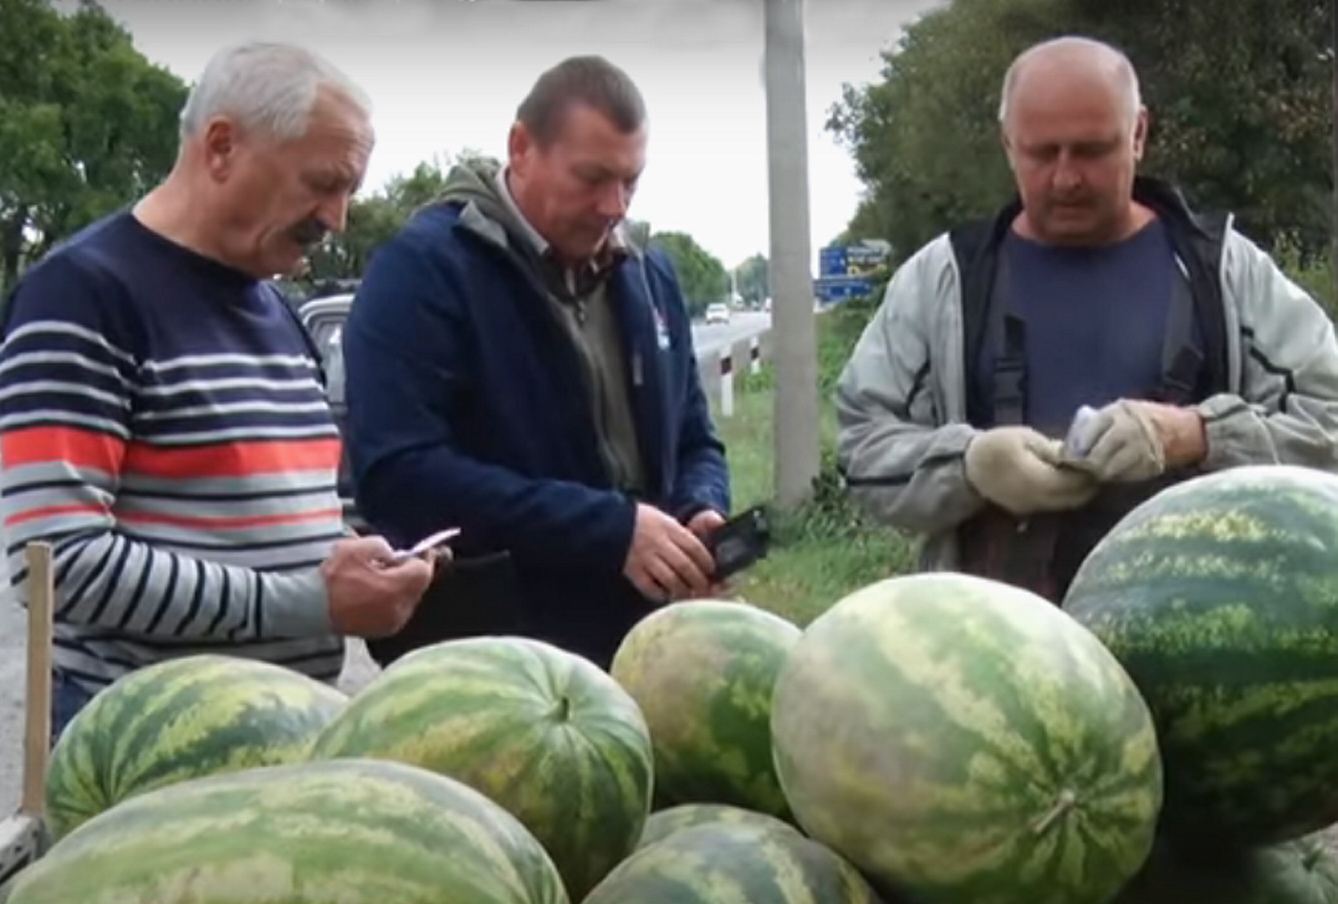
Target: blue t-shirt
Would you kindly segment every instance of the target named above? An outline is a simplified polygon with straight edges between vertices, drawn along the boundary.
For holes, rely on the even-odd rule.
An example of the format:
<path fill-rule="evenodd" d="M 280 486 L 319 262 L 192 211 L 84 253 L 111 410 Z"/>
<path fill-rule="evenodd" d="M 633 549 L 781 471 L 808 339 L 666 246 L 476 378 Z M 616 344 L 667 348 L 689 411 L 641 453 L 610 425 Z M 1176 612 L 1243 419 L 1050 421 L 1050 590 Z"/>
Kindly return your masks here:
<path fill-rule="evenodd" d="M 1177 280 L 1181 278 L 1167 228 L 1155 220 L 1121 243 L 1093 248 L 1051 246 L 1023 238 L 1010 230 L 1000 250 L 1007 271 L 993 305 L 1024 320 L 1026 374 L 1025 421 L 1050 435 L 1063 435 L 1080 405 L 1099 407 L 1117 399 L 1146 394 L 1161 382 L 1167 319 Z M 994 306 L 977 361 L 976 382 L 988 416 L 993 422 L 994 366 L 1003 349 L 1003 318 Z"/>

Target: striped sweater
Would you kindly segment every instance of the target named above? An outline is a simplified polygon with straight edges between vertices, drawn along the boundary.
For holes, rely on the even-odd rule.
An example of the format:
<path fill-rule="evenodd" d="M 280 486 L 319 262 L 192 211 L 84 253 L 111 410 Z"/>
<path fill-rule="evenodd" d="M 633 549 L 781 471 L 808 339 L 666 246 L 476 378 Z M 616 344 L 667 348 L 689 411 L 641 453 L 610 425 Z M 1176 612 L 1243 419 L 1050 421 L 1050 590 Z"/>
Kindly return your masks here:
<path fill-rule="evenodd" d="M 6 311 L 4 343 L 0 348 L 0 455 L 6 547 L 13 585 L 25 604 L 25 544 L 37 538 L 52 542 L 55 562 L 54 665 L 92 692 L 136 668 L 179 655 L 222 652 L 276 662 L 326 681 L 337 677 L 343 662 L 343 642 L 332 633 L 319 564 L 344 532 L 336 486 L 340 442 L 309 345 L 276 289 L 174 244 L 122 211 L 92 225 L 29 271 Z"/>

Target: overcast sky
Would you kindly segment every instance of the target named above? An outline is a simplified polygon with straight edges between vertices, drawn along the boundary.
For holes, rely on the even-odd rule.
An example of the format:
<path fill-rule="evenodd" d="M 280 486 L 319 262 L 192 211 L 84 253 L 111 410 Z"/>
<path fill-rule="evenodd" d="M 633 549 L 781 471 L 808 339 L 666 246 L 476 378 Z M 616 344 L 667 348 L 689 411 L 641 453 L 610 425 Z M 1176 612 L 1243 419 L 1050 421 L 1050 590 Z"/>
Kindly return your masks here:
<path fill-rule="evenodd" d="M 141 53 L 191 84 L 218 47 L 249 38 L 297 40 L 333 59 L 372 95 L 378 139 L 368 179 L 369 189 L 435 155 L 473 148 L 501 157 L 516 106 L 541 71 L 569 54 L 600 52 L 628 71 L 646 95 L 650 119 L 649 165 L 630 213 L 658 230 L 685 230 L 731 267 L 753 252 L 766 252 L 768 243 L 762 0 L 541 0 L 103 0 L 103 7 L 130 30 Z M 860 188 L 849 157 L 821 127 L 829 107 L 840 98 L 842 83 L 864 84 L 879 78 L 879 51 L 893 45 L 903 29 L 938 0 L 806 0 L 806 47 L 811 219 L 814 251 L 844 228 L 859 201 Z"/>

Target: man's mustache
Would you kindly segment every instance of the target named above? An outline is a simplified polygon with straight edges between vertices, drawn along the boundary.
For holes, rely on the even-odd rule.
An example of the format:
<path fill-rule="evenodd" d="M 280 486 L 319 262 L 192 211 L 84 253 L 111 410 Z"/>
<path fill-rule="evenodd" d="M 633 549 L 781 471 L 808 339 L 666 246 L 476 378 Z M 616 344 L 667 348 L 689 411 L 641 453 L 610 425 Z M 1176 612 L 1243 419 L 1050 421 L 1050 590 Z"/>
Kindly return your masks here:
<path fill-rule="evenodd" d="M 329 231 L 325 224 L 316 219 L 307 219 L 298 223 L 290 229 L 290 235 L 296 243 L 305 246 L 313 245 L 323 240 Z"/>

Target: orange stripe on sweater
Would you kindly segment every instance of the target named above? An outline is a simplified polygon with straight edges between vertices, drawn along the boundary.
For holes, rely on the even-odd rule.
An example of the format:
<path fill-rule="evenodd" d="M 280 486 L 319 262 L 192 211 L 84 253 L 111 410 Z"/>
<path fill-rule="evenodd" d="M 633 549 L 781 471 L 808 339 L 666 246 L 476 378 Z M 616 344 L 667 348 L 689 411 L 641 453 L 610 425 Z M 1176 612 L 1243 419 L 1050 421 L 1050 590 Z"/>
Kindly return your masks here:
<path fill-rule="evenodd" d="M 33 426 L 6 431 L 0 438 L 0 454 L 7 466 L 20 466 L 55 462 L 68 463 L 81 468 L 93 468 L 112 473 L 118 473 L 126 453 L 126 444 L 120 439 L 103 433 L 67 426 Z"/>
<path fill-rule="evenodd" d="M 4 522 L 7 527 L 31 521 L 69 515 L 84 515 L 102 517 L 107 516 L 107 510 L 104 506 L 93 503 L 48 506 L 25 510 L 13 513 L 6 517 Z"/>
<path fill-rule="evenodd" d="M 254 516 L 208 517 L 174 515 L 163 513 L 137 511 L 118 513 L 118 520 L 128 524 L 145 525 L 163 525 L 203 530 L 222 529 L 242 529 L 260 527 L 288 525 L 337 520 L 342 517 L 342 511 L 337 508 L 299 512 Z"/>
<path fill-rule="evenodd" d="M 340 441 L 334 437 L 314 440 L 228 441 L 214 445 L 181 448 L 154 446 L 140 442 L 132 443 L 127 451 L 124 467 L 126 471 L 154 477 L 183 479 L 225 477 L 326 470 L 333 472 L 338 469 L 341 451 Z"/>

